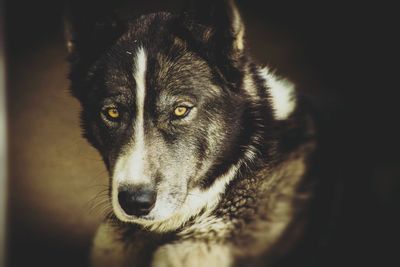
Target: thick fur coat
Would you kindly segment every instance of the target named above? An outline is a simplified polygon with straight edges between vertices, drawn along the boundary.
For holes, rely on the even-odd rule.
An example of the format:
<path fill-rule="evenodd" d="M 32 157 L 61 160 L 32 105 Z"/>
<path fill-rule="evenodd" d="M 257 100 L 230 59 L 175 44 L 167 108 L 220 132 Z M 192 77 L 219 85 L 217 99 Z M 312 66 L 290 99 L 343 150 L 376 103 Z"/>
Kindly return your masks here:
<path fill-rule="evenodd" d="M 72 9 L 68 29 L 68 44 L 71 68 L 70 76 L 72 93 L 82 104 L 82 123 L 84 135 L 102 156 L 110 175 L 110 214 L 98 231 L 91 256 L 93 266 L 136 266 L 169 267 L 188 266 L 194 267 L 263 266 L 273 263 L 288 252 L 300 237 L 306 221 L 308 204 L 311 196 L 310 160 L 315 146 L 312 122 L 298 97 L 295 85 L 277 76 L 267 67 L 262 68 L 255 64 L 248 52 L 245 40 L 245 28 L 236 5 L 231 1 L 199 1 L 180 14 L 156 13 L 133 19 L 118 19 L 112 16 L 100 16 L 92 20 L 81 11 Z"/>

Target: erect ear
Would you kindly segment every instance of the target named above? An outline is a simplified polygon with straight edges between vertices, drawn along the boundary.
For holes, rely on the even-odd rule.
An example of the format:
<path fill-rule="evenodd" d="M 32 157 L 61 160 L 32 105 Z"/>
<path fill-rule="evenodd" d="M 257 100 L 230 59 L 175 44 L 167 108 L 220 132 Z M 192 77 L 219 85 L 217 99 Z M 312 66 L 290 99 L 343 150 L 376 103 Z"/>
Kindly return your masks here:
<path fill-rule="evenodd" d="M 193 0 L 181 16 L 181 20 L 184 26 L 184 28 L 188 30 L 190 37 L 196 44 L 199 49 L 206 54 L 207 58 L 220 68 L 228 82 L 235 83 L 240 80 L 240 72 L 238 71 L 243 63 L 243 57 L 245 53 L 245 28 L 238 9 L 234 0 Z"/>
<path fill-rule="evenodd" d="M 114 7 L 110 5 L 114 1 L 102 1 L 88 0 L 84 1 L 74 0 L 69 0 L 66 7 L 65 18 L 65 31 L 66 43 L 70 58 L 72 64 L 77 64 L 83 61 L 89 62 L 95 59 L 118 39 L 125 30 L 125 24 L 120 21 L 117 16 Z"/>

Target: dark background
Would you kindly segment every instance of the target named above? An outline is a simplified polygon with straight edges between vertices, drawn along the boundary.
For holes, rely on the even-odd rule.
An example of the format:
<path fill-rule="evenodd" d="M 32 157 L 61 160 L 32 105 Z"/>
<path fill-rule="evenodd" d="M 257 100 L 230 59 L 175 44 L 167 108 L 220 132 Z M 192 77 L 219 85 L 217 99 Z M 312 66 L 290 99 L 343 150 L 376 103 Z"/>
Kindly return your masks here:
<path fill-rule="evenodd" d="M 321 183 L 310 232 L 313 237 L 303 244 L 287 265 L 306 266 L 398 266 L 399 236 L 400 170 L 398 102 L 398 63 L 394 65 L 397 47 L 394 38 L 399 33 L 395 8 L 383 2 L 299 1 L 292 3 L 288 1 L 274 1 L 238 0 L 247 28 L 248 40 L 254 56 L 262 64 L 268 64 L 276 68 L 278 72 L 292 79 L 302 90 L 302 96 L 311 104 L 317 119 L 321 144 L 318 161 Z M 7 0 L 5 4 L 6 16 L 6 50 L 7 54 L 10 145 L 9 247 L 9 266 L 84 266 L 93 232 L 101 217 L 98 213 L 87 212 L 87 205 L 99 190 L 98 185 L 107 183 L 100 157 L 79 137 L 78 118 L 79 105 L 68 94 L 66 52 L 63 46 L 62 13 L 64 1 L 39 0 L 35 1 Z M 130 1 L 133 13 L 140 14 L 162 10 L 179 11 L 182 1 Z"/>

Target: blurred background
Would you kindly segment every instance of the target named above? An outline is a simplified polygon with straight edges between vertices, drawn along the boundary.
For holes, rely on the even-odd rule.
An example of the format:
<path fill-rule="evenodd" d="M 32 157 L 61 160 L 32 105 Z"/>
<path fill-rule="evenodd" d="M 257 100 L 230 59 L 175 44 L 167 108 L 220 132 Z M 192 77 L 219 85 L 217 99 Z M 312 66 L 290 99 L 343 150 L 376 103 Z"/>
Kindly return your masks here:
<path fill-rule="evenodd" d="M 247 27 L 248 44 L 254 56 L 260 64 L 268 64 L 295 82 L 314 111 L 318 124 L 320 147 L 317 161 L 320 183 L 308 240 L 300 246 L 286 265 L 307 266 L 396 266 L 399 247 L 400 159 L 400 132 L 397 126 L 399 101 L 395 93 L 400 89 L 398 83 L 398 62 L 394 68 L 397 45 L 394 40 L 398 32 L 396 9 L 383 2 L 321 1 L 275 1 L 237 0 Z M 68 92 L 66 53 L 64 44 L 62 19 L 64 0 L 5 0 L 3 6 L 4 36 L 0 37 L 5 50 L 7 71 L 8 159 L 7 266 L 86 266 L 86 259 L 94 232 L 102 217 L 101 208 L 96 207 L 97 195 L 107 187 L 107 174 L 99 156 L 80 135 L 79 122 L 79 104 Z M 164 10 L 179 12 L 184 1 L 150 0 L 142 1 L 126 0 L 134 15 Z"/>

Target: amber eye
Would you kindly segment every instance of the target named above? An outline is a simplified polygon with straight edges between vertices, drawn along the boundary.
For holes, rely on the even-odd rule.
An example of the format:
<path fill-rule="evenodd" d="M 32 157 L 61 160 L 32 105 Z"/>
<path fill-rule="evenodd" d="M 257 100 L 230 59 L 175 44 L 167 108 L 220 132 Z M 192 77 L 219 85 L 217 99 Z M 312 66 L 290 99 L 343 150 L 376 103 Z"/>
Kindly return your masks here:
<path fill-rule="evenodd" d="M 174 111 L 174 115 L 177 117 L 183 117 L 187 115 L 189 111 L 189 108 L 184 106 L 180 106 L 176 107 Z"/>
<path fill-rule="evenodd" d="M 110 119 L 113 120 L 115 120 L 119 118 L 120 117 L 120 113 L 117 108 L 113 107 L 109 108 L 108 107 L 105 111 L 106 116 Z"/>

